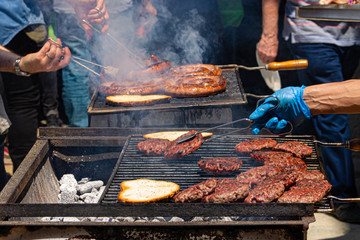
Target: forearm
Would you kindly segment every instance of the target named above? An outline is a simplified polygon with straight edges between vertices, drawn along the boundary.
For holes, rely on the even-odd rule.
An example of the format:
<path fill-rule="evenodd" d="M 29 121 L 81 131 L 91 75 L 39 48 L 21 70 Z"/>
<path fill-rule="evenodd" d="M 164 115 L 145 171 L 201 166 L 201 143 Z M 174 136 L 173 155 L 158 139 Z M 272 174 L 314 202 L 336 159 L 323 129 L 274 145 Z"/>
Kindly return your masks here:
<path fill-rule="evenodd" d="M 278 33 L 278 27 L 279 11 L 280 1 L 282 0 L 263 0 L 262 3 L 262 25 L 263 23 L 262 30 L 262 35 L 268 37 L 276 37 L 277 39 Z"/>
<path fill-rule="evenodd" d="M 0 72 L 10 72 L 14 73 L 15 71 L 14 65 L 15 61 L 19 56 L 16 54 L 12 53 L 4 47 L 0 46 Z"/>
<path fill-rule="evenodd" d="M 323 114 L 343 114 L 360 113 L 360 80 L 353 80 L 355 79 L 341 82 L 322 84 L 317 85 L 309 86 L 304 89 L 303 98 L 305 102 L 308 106 L 310 110 L 312 115 Z"/>

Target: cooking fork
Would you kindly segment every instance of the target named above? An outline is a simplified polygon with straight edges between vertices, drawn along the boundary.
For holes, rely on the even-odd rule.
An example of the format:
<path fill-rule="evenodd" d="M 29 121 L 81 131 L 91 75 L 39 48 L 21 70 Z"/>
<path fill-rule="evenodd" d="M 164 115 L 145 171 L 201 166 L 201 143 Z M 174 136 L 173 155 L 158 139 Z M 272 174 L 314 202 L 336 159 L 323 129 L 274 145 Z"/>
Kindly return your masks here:
<path fill-rule="evenodd" d="M 260 70 L 264 69 L 270 71 L 292 70 L 296 70 L 305 69 L 308 67 L 308 60 L 304 59 L 300 59 L 298 60 L 294 60 L 279 62 L 273 62 L 266 64 L 262 66 L 250 67 L 242 65 L 233 64 L 225 65 L 218 65 L 218 67 L 222 67 L 227 68 L 231 67 L 236 68 L 241 68 L 247 70 Z"/>

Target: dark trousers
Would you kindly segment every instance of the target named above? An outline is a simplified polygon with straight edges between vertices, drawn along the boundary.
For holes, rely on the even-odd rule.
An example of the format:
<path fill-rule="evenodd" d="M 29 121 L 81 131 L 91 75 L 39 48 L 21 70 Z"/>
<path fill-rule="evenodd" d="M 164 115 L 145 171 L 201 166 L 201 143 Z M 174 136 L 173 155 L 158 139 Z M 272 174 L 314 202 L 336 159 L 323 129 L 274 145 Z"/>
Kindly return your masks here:
<path fill-rule="evenodd" d="M 31 148 L 35 142 L 37 137 L 37 131 L 39 119 L 40 107 L 40 81 L 39 74 L 34 74 L 30 77 L 21 77 L 11 73 L 2 73 L 4 88 L 6 96 L 3 96 L 7 114 L 12 124 L 8 133 L 9 153 L 13 162 L 14 170 L 15 171 Z M 28 53 L 39 51 L 39 45 L 30 39 L 21 31 L 6 47 L 12 51 L 20 55 L 25 55 Z"/>
<path fill-rule="evenodd" d="M 309 64 L 308 69 L 298 71 L 299 79 L 300 83 L 307 86 L 317 84 L 343 81 L 351 78 L 355 71 L 359 63 L 360 47 L 340 47 L 329 44 L 290 44 L 290 47 L 296 59 L 307 59 Z M 356 196 L 356 191 L 354 179 L 354 172 L 351 151 L 344 148 L 337 148 L 321 147 L 321 154 L 326 174 L 330 182 L 333 186 L 332 190 L 332 194 L 342 197 L 352 197 Z M 350 138 L 349 121 L 348 115 L 344 114 L 328 114 L 326 115 L 317 115 L 313 117 L 313 122 L 317 139 L 326 142 L 344 142 Z"/>
<path fill-rule="evenodd" d="M 0 192 L 6 184 L 8 179 L 7 178 L 7 174 L 5 169 L 4 160 L 4 141 L 6 137 L 6 134 L 2 135 L 0 135 Z"/>

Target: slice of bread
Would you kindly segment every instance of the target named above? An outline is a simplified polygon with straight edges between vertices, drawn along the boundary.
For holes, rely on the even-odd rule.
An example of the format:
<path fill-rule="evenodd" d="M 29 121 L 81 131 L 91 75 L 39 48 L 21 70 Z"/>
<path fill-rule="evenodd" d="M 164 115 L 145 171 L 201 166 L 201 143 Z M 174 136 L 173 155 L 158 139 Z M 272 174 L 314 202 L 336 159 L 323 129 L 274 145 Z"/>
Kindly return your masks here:
<path fill-rule="evenodd" d="M 163 139 L 167 139 L 170 141 L 172 141 L 176 139 L 182 135 L 187 133 L 189 131 L 167 131 L 163 132 L 160 132 L 150 133 L 142 136 L 145 138 L 152 138 Z M 213 134 L 209 132 L 203 132 L 201 133 L 204 138 L 212 136 Z"/>
<path fill-rule="evenodd" d="M 178 192 L 180 188 L 176 183 L 163 181 L 159 181 L 147 179 L 136 179 L 134 180 L 125 181 L 120 184 L 121 190 L 118 196 L 118 201 L 125 203 L 134 203 L 155 202 L 164 199 L 170 198 Z"/>
<path fill-rule="evenodd" d="M 160 103 L 169 102 L 171 98 L 171 96 L 165 95 L 112 95 L 114 96 L 110 96 L 106 97 L 106 100 L 109 105 L 130 106 L 140 106 L 151 105 Z"/>

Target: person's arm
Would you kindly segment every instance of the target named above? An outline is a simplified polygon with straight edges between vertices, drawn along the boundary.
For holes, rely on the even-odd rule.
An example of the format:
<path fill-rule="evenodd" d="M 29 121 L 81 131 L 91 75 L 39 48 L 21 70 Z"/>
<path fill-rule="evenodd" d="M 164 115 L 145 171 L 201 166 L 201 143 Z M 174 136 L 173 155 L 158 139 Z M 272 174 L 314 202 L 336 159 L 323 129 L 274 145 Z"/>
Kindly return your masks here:
<path fill-rule="evenodd" d="M 51 43 L 51 40 L 47 41 L 44 45 L 38 52 L 25 55 L 21 59 L 19 65 L 21 71 L 32 74 L 39 72 L 46 72 L 55 71 L 64 67 L 70 62 L 71 56 L 70 50 L 66 47 L 61 49 L 61 39 L 56 39 L 57 44 Z M 16 54 L 11 52 L 7 49 L 0 45 L 0 72 L 8 72 L 15 73 L 15 67 L 14 63 L 20 56 Z"/>
<path fill-rule="evenodd" d="M 303 98 L 305 102 L 309 108 L 312 115 L 325 114 L 345 114 L 360 113 L 360 79 L 346 80 L 348 81 L 329 83 L 325 84 L 309 86 L 304 89 Z"/>
<path fill-rule="evenodd" d="M 258 49 L 258 55 L 262 62 L 267 63 L 274 61 L 277 55 L 279 41 L 278 43 L 278 30 L 279 8 L 281 0 L 262 0 L 262 33 L 261 38 L 259 42 Z"/>
<path fill-rule="evenodd" d="M 319 3 L 321 5 L 328 5 L 332 3 L 341 4 L 345 4 L 349 3 L 349 0 L 320 0 Z"/>
<path fill-rule="evenodd" d="M 360 79 L 347 80 L 347 81 L 314 85 L 306 87 L 289 87 L 278 90 L 273 95 L 265 100 L 264 103 L 257 107 L 255 111 L 248 117 L 256 123 L 252 127 L 253 134 L 260 133 L 260 129 L 264 127 L 273 131 L 278 131 L 284 129 L 287 125 L 287 121 L 291 122 L 295 127 L 301 124 L 304 119 L 309 119 L 311 116 L 321 114 L 345 114 L 360 113 Z"/>

